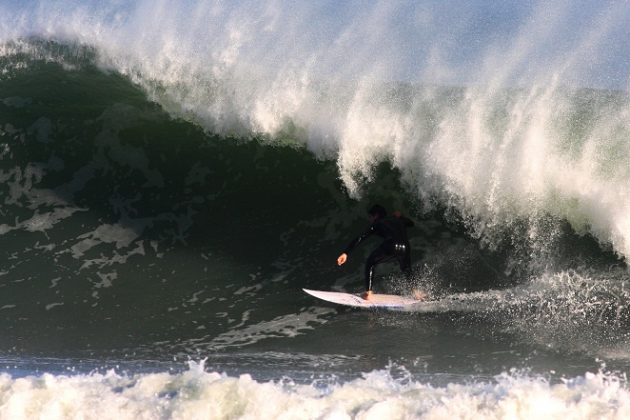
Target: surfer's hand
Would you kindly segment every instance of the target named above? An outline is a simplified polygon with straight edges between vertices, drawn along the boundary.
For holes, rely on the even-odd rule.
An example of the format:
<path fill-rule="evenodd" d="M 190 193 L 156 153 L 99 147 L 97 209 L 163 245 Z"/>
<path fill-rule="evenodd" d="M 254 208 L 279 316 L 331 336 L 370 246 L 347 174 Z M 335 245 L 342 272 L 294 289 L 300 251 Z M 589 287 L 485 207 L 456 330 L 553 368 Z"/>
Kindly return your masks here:
<path fill-rule="evenodd" d="M 393 212 L 393 214 L 396 218 L 400 218 L 402 215 L 400 211 L 397 210 Z"/>
<path fill-rule="evenodd" d="M 346 253 L 342 253 L 337 259 L 337 263 L 340 267 L 342 265 L 346 262 L 347 258 L 347 254 Z"/>
<path fill-rule="evenodd" d="M 373 292 L 370 290 L 366 291 L 365 291 L 362 296 L 364 300 L 370 300 L 371 297 Z"/>

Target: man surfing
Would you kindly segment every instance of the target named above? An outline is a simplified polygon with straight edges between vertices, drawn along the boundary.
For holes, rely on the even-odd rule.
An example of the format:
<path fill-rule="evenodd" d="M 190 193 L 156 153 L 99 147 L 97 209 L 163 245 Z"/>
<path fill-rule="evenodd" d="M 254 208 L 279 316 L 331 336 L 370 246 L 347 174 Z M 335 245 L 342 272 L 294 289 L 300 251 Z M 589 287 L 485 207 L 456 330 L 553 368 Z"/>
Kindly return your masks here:
<path fill-rule="evenodd" d="M 365 286 L 366 290 L 362 296 L 365 300 L 369 300 L 372 293 L 372 287 L 375 271 L 375 267 L 379 264 L 394 260 L 398 261 L 401 271 L 409 278 L 411 274 L 410 246 L 406 232 L 406 228 L 414 226 L 413 221 L 401 215 L 400 211 L 395 211 L 392 216 L 388 217 L 385 208 L 375 203 L 368 211 L 368 216 L 371 224 L 365 232 L 350 242 L 343 252 L 337 259 L 337 263 L 340 267 L 347 261 L 348 255 L 357 245 L 370 236 L 375 234 L 383 238 L 383 242 L 375 249 L 371 253 L 366 262 L 365 269 Z"/>

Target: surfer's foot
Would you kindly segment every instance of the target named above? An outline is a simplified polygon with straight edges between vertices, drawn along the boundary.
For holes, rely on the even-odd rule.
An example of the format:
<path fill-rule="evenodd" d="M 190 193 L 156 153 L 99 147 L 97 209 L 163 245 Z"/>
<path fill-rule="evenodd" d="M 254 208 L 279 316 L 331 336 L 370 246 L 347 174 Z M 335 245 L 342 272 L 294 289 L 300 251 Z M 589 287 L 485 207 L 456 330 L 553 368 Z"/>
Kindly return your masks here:
<path fill-rule="evenodd" d="M 427 293 L 421 290 L 417 289 L 413 289 L 412 291 L 412 295 L 414 299 L 419 300 L 425 300 L 427 297 Z"/>
<path fill-rule="evenodd" d="M 371 297 L 373 293 L 370 289 L 362 294 L 362 298 L 365 300 L 370 300 Z"/>

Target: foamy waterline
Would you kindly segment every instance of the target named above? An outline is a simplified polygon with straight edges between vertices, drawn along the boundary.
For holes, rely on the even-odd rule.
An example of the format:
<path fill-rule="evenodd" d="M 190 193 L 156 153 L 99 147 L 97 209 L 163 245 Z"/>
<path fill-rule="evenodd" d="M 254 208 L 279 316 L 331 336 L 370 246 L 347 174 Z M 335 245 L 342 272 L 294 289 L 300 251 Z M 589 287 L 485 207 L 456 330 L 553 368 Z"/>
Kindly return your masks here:
<path fill-rule="evenodd" d="M 388 370 L 365 373 L 362 378 L 344 383 L 298 385 L 288 379 L 278 382 L 258 382 L 247 374 L 236 377 L 205 371 L 202 363 L 191 363 L 188 371 L 179 374 L 163 373 L 141 374 L 129 376 L 114 373 L 81 375 L 45 375 L 14 378 L 7 374 L 0 375 L 0 417 L 5 418 L 87 418 L 110 419 L 144 418 L 203 419 L 244 418 L 276 419 L 307 418 L 389 418 L 393 419 L 412 418 L 440 419 L 445 418 L 525 419 L 538 418 L 624 418 L 630 415 L 630 395 L 624 377 L 600 372 L 552 383 L 540 376 L 530 376 L 514 372 L 501 374 L 492 381 L 436 387 L 406 378 L 394 378 Z"/>

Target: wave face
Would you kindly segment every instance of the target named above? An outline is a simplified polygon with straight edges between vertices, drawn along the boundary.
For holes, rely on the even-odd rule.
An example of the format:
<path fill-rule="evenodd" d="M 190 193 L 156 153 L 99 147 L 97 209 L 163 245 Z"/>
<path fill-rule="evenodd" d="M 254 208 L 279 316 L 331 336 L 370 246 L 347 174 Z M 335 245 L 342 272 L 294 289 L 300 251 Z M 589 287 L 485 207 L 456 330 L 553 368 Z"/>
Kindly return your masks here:
<path fill-rule="evenodd" d="M 143 401 L 144 382 L 157 384 L 157 417 L 185 413 L 189 388 L 201 393 L 273 393 L 281 403 L 316 416 L 333 415 L 346 392 L 361 394 L 367 389 L 402 395 L 402 400 L 359 401 L 340 410 L 347 415 L 377 415 L 381 410 L 427 416 L 460 406 L 417 405 L 421 394 L 435 398 L 487 398 L 482 415 L 501 417 L 510 407 L 504 388 L 534 401 L 540 393 L 581 413 L 604 406 L 622 412 L 627 398 L 623 374 L 583 374 L 600 366 L 598 358 L 623 371 L 628 360 L 630 297 L 625 259 L 630 251 L 629 118 L 625 31 L 628 11 L 622 6 L 581 8 L 561 2 L 508 7 L 397 2 L 288 4 L 283 2 L 112 2 L 27 2 L 0 5 L 0 337 L 0 365 L 7 365 L 1 399 L 15 400 L 24 386 L 51 404 L 67 389 L 99 389 L 113 400 L 128 392 Z M 352 311 L 315 301 L 300 288 L 360 290 L 363 261 L 372 246 L 361 246 L 342 269 L 333 264 L 340 249 L 365 227 L 365 208 L 375 201 L 403 211 L 418 222 L 411 234 L 415 275 L 409 283 L 393 267 L 378 269 L 378 290 L 407 294 L 413 286 L 426 289 L 434 301 L 411 314 L 390 314 Z M 175 372 L 182 359 L 207 357 L 208 373 Z M 120 364 L 132 373 L 97 376 L 91 369 Z M 410 373 L 406 379 L 387 377 L 380 369 L 393 363 Z M 532 375 L 493 377 L 510 367 L 533 369 Z M 584 390 L 594 390 L 602 400 L 561 399 Z M 81 407 L 101 413 L 88 396 Z M 278 381 L 285 376 L 303 385 L 293 387 Z M 64 376 L 65 365 L 78 366 L 76 374 Z M 53 377 L 33 375 L 52 366 Z"/>
<path fill-rule="evenodd" d="M 612 253 L 601 248 L 591 236 L 581 236 L 563 220 L 547 214 L 525 216 L 514 208 L 505 224 L 474 231 L 478 219 L 467 219 L 454 201 L 437 202 L 436 211 L 426 213 L 408 184 L 405 172 L 390 164 L 375 167 L 371 181 L 363 180 L 363 198 L 357 201 L 347 194 L 337 161 L 319 159 L 290 137 L 233 138 L 211 134 L 195 123 L 169 115 L 124 75 L 104 72 L 96 66 L 95 50 L 36 41 L 19 45 L 2 59 L 5 77 L 0 86 L 3 149 L 1 171 L 3 202 L 0 230 L 5 261 L 2 271 L 4 292 L 0 307 L 7 315 L 5 349 L 62 351 L 89 346 L 120 351 L 141 347 L 154 354 L 154 343 L 162 343 L 158 355 L 226 349 L 253 344 L 271 336 L 292 337 L 323 323 L 334 310 L 319 307 L 304 309 L 300 288 L 361 287 L 361 264 L 370 247 L 359 249 L 351 272 L 334 266 L 335 254 L 365 226 L 364 209 L 373 201 L 386 203 L 418 217 L 418 228 L 410 233 L 417 275 L 414 282 L 438 297 L 457 292 L 507 288 L 501 296 L 489 294 L 470 304 L 496 318 L 507 310 L 531 336 L 537 335 L 528 328 L 531 316 L 511 307 L 509 296 L 515 294 L 522 305 L 539 307 L 535 317 L 546 319 L 550 301 L 563 298 L 568 308 L 578 308 L 597 295 L 598 307 L 590 306 L 577 325 L 598 325 L 593 318 L 610 320 L 597 328 L 584 346 L 600 343 L 601 333 L 608 332 L 607 344 L 623 342 L 628 293 L 624 287 L 625 273 Z M 392 274 L 394 280 L 381 282 L 384 288 L 406 294 L 411 286 Z M 453 96 L 461 97 L 462 89 L 450 90 L 435 99 L 445 113 Z M 543 335 L 561 346 L 558 327 Z M 580 292 L 581 284 L 599 284 L 597 293 Z M 552 315 L 560 321 L 571 318 L 572 310 Z M 23 341 L 24 325 L 29 325 L 32 336 Z M 129 318 L 148 321 L 140 327 L 128 322 Z M 76 313 L 90 313 L 89 317 L 75 320 Z M 570 345 L 582 343 L 575 333 Z"/>

